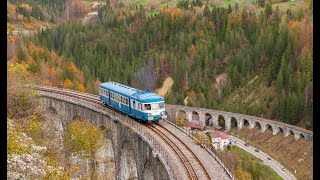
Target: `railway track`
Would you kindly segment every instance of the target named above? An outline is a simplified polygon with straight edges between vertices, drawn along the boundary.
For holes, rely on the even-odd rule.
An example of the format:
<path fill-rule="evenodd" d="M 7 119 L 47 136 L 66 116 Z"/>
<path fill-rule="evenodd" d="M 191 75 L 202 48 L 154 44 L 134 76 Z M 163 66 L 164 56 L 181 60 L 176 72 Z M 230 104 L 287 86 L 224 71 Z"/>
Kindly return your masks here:
<path fill-rule="evenodd" d="M 197 156 L 193 152 L 188 146 L 184 143 L 175 135 L 164 127 L 159 124 L 156 125 L 152 124 L 141 124 L 145 127 L 149 129 L 161 137 L 173 150 L 179 158 L 183 164 L 187 172 L 189 179 L 195 180 L 198 179 L 211 179 L 209 174 L 204 166 Z M 70 90 L 67 91 L 63 89 L 58 88 L 46 87 L 39 86 L 34 89 L 44 92 L 66 96 L 79 99 L 103 106 L 113 114 L 119 117 L 125 117 L 127 115 L 110 107 L 101 102 L 99 96 Z M 173 169 L 175 167 L 170 167 Z"/>
<path fill-rule="evenodd" d="M 188 173 L 190 179 L 194 180 L 197 179 L 211 179 L 206 169 L 202 163 L 199 159 L 187 145 L 181 141 L 178 137 L 161 125 L 159 124 L 156 125 L 150 124 L 145 125 L 156 133 L 163 139 L 167 142 L 170 147 L 174 150 L 181 160 Z"/>

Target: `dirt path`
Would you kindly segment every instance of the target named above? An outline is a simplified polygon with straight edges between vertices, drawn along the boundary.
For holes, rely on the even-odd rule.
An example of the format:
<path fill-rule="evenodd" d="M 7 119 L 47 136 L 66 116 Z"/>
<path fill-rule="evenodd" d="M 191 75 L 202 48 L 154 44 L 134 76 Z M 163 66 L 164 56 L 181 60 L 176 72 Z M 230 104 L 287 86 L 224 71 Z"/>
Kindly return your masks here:
<path fill-rule="evenodd" d="M 174 83 L 173 79 L 170 77 L 168 77 L 163 83 L 162 87 L 161 88 L 157 90 L 157 94 L 160 96 L 164 97 L 169 90 L 171 90 L 171 88 Z"/>

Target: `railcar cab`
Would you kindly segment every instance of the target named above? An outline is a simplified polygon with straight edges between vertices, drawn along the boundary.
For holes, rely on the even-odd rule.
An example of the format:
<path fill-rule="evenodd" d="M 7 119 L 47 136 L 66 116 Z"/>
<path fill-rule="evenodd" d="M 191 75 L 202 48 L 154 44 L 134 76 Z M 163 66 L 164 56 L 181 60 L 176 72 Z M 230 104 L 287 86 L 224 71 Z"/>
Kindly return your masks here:
<path fill-rule="evenodd" d="M 133 117 L 143 121 L 153 122 L 157 122 L 161 119 L 165 119 L 167 118 L 166 114 L 165 109 L 164 99 L 162 97 L 155 94 L 147 90 L 143 91 L 133 88 L 114 82 L 108 82 L 100 84 L 100 98 L 103 103 L 112 107 Z"/>
<path fill-rule="evenodd" d="M 165 107 L 164 100 L 162 97 L 148 91 L 137 91 L 135 95 L 134 93 L 134 98 L 132 98 L 132 115 L 134 116 L 138 116 L 139 119 L 150 122 L 157 122 L 161 119 L 166 119 L 167 117 L 165 111 Z"/>

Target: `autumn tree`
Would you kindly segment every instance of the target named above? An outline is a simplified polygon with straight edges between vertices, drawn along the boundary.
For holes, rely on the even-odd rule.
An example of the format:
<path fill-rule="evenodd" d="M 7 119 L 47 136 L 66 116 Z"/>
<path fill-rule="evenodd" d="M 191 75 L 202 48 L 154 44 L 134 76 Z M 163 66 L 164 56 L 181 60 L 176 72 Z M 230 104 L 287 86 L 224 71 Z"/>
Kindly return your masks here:
<path fill-rule="evenodd" d="M 91 173 L 91 177 L 95 176 L 94 175 L 95 167 L 94 158 L 97 151 L 102 147 L 103 143 L 105 143 L 103 135 L 103 131 L 102 131 L 96 126 L 92 124 L 87 121 L 81 119 L 72 122 L 68 125 L 67 130 L 65 134 L 65 139 L 64 144 L 68 151 L 74 153 L 81 155 L 90 159 L 92 163 L 91 164 L 93 168 L 92 172 Z"/>

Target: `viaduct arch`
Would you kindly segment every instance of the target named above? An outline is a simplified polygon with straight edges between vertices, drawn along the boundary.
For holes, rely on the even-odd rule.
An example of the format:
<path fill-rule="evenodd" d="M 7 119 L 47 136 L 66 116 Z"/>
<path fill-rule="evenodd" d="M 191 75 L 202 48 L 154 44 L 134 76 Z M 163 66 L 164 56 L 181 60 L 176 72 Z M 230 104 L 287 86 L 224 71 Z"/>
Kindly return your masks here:
<path fill-rule="evenodd" d="M 209 109 L 192 107 L 183 106 L 166 104 L 166 109 L 170 117 L 175 118 L 178 111 L 187 113 L 186 120 L 188 121 L 192 121 L 191 116 L 192 112 L 196 112 L 199 116 L 199 124 L 205 126 L 211 126 L 215 125 L 217 126 L 220 124 L 225 131 L 229 131 L 232 125 L 236 124 L 236 128 L 239 130 L 244 127 L 247 127 L 251 129 L 255 127 L 259 128 L 263 132 L 267 131 L 271 131 L 274 136 L 279 133 L 283 134 L 285 138 L 291 134 L 294 135 L 295 139 L 303 138 L 309 141 L 313 141 L 313 132 L 305 129 L 284 123 L 280 122 L 252 116 L 235 113 L 228 112 Z M 223 119 L 224 123 L 221 122 L 221 119 Z"/>
<path fill-rule="evenodd" d="M 114 174 L 117 179 L 142 179 L 171 179 L 172 175 L 168 169 L 168 165 L 164 161 L 151 146 L 148 141 L 127 126 L 118 121 L 113 117 L 107 115 L 84 106 L 79 103 L 72 103 L 63 99 L 55 98 L 51 96 L 43 95 L 39 97 L 42 104 L 41 108 L 44 113 L 46 113 L 59 129 L 61 131 L 66 131 L 68 124 L 73 121 L 79 119 L 84 119 L 101 128 L 106 130 L 104 136 L 107 142 L 96 155 L 96 157 L 104 158 L 113 161 L 115 171 Z M 105 175 L 110 172 L 106 166 L 107 162 L 103 160 L 94 164 L 94 168 L 84 161 L 80 161 L 74 156 L 70 156 L 71 162 L 80 166 L 80 168 L 88 172 L 94 170 L 98 179 L 105 179 Z"/>

